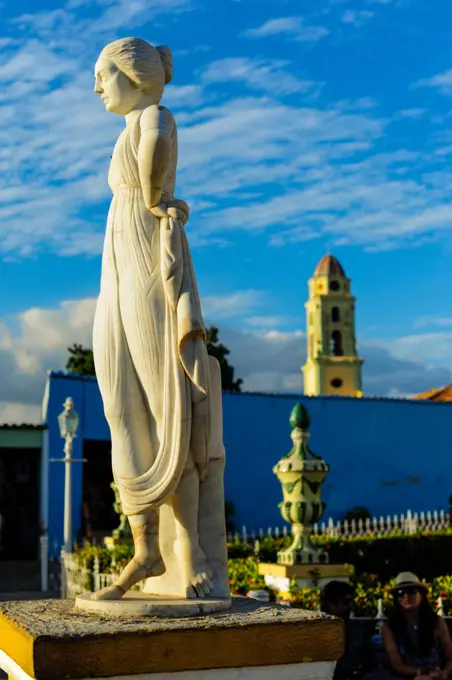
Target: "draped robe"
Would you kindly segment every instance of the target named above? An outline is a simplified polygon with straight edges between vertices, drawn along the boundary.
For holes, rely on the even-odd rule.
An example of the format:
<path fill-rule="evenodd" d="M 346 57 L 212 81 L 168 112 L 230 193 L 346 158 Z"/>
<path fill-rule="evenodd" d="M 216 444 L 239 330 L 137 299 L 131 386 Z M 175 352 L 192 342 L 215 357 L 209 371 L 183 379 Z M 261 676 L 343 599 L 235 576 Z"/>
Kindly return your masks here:
<path fill-rule="evenodd" d="M 113 474 L 118 487 L 124 513 L 129 516 L 165 502 L 176 490 L 190 452 L 201 473 L 206 468 L 209 454 L 209 364 L 205 340 L 205 332 L 190 252 L 182 223 L 170 217 L 160 218 L 150 213 L 145 206 L 140 181 L 138 160 L 141 131 L 140 122 L 141 114 L 123 130 L 116 144 L 110 164 L 109 181 L 113 196 L 109 212 L 103 253 L 101 287 L 95 315 L 93 344 L 97 378 L 111 432 Z M 174 118 L 168 110 L 160 107 L 159 134 L 169 135 L 171 141 L 162 196 L 163 202 L 170 203 L 174 198 L 177 157 L 177 132 Z"/>

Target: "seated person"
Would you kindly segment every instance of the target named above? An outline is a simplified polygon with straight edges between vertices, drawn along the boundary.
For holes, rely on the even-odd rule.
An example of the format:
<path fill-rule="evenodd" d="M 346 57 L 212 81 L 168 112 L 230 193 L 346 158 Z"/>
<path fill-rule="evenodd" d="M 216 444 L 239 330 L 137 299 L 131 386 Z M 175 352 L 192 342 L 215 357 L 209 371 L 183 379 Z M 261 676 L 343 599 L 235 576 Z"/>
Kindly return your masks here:
<path fill-rule="evenodd" d="M 405 572 L 398 576 L 393 594 L 394 598 L 394 609 L 383 629 L 383 643 L 389 664 L 388 671 L 384 674 L 372 676 L 372 680 L 384 680 L 388 679 L 447 680 L 452 674 L 452 643 L 448 627 L 445 621 L 434 612 L 426 597 L 427 589 L 413 573 Z"/>
<path fill-rule="evenodd" d="M 342 619 L 345 624 L 345 652 L 343 657 L 337 662 L 333 680 L 359 680 L 375 668 L 375 657 L 368 630 L 362 621 L 350 619 L 353 608 L 353 587 L 348 583 L 337 581 L 331 581 L 325 585 L 321 595 L 321 611 Z"/>

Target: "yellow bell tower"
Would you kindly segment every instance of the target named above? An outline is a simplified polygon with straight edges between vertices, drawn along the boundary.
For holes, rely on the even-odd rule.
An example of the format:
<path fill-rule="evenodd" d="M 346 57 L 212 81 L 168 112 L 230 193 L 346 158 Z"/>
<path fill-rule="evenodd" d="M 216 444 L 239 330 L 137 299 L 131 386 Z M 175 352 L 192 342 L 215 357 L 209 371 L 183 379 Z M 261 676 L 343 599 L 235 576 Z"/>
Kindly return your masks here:
<path fill-rule="evenodd" d="M 318 264 L 312 277 L 309 281 L 309 299 L 305 305 L 307 312 L 307 359 L 302 369 L 304 376 L 304 391 L 306 395 L 325 395 L 362 396 L 361 367 L 364 360 L 357 355 L 355 333 L 355 299 L 350 292 L 350 282 L 338 260 L 331 255 L 325 255 Z"/>

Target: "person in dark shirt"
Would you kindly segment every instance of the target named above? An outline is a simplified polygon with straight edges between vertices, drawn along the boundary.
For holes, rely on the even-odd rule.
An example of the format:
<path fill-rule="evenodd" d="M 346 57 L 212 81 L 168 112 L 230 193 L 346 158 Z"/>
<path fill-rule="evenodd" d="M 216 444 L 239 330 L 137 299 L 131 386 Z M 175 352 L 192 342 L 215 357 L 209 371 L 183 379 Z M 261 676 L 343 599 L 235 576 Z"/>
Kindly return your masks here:
<path fill-rule="evenodd" d="M 375 656 L 369 633 L 363 622 L 351 618 L 354 600 L 354 589 L 349 583 L 338 581 L 331 581 L 322 589 L 320 607 L 323 612 L 342 619 L 345 625 L 345 652 L 342 658 L 337 662 L 333 680 L 360 680 L 375 669 Z"/>
<path fill-rule="evenodd" d="M 404 572 L 397 577 L 394 593 L 394 609 L 383 630 L 383 640 L 389 663 L 388 676 L 393 680 L 401 678 L 424 680 L 448 680 L 452 673 L 452 643 L 447 624 L 434 610 L 427 598 L 427 588 L 416 575 L 410 572 Z"/>

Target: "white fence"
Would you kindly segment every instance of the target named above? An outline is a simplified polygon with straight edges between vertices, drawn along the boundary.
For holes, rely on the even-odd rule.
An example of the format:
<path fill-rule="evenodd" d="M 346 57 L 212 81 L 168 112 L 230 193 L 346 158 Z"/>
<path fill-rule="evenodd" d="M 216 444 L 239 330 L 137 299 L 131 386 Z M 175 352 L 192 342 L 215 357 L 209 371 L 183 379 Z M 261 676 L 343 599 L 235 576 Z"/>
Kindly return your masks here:
<path fill-rule="evenodd" d="M 95 592 L 113 583 L 117 574 L 114 563 L 112 573 L 100 573 L 99 558 L 96 556 L 93 561 L 93 568 L 90 569 L 85 566 L 79 566 L 72 553 L 68 553 L 61 551 L 61 597 L 64 599 L 72 599 L 85 592 Z M 140 589 L 145 585 L 143 580 L 140 585 L 133 589 Z"/>
<path fill-rule="evenodd" d="M 408 509 L 407 514 L 375 517 L 364 520 L 363 519 L 339 522 L 335 522 L 331 519 L 327 522 L 313 525 L 313 535 L 329 537 L 354 537 L 377 536 L 383 537 L 394 532 L 399 532 L 403 534 L 414 534 L 420 531 L 442 532 L 450 527 L 450 515 L 443 510 L 413 513 Z M 232 533 L 228 534 L 228 540 L 238 540 L 246 542 L 269 537 L 277 538 L 288 535 L 290 528 L 286 525 L 282 527 L 270 527 L 265 531 L 261 528 L 257 531 L 243 527 L 241 533 Z"/>

